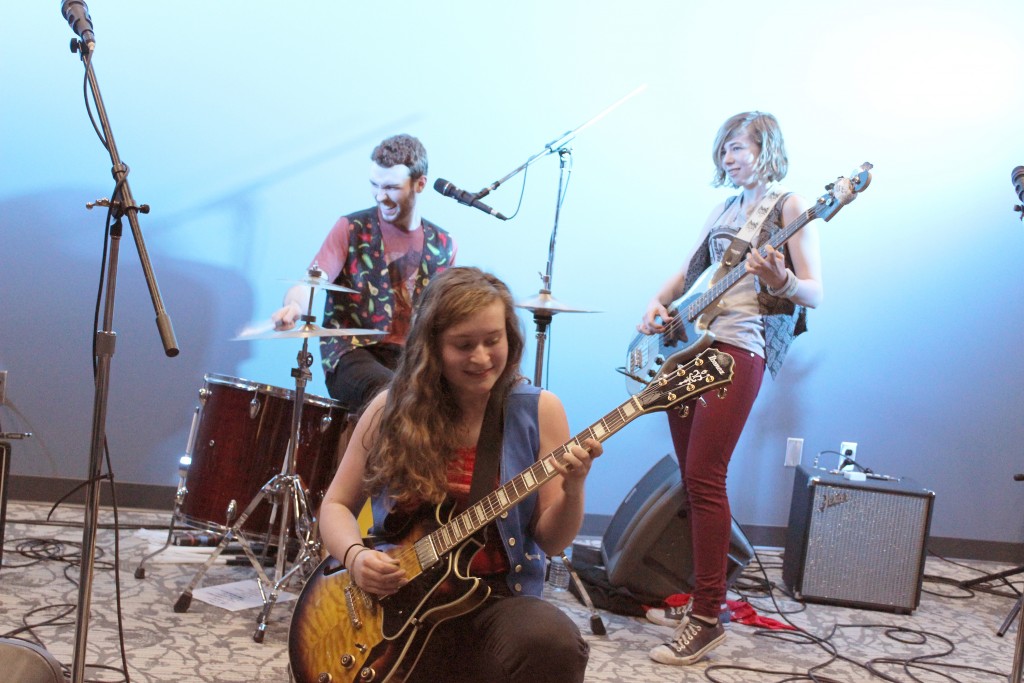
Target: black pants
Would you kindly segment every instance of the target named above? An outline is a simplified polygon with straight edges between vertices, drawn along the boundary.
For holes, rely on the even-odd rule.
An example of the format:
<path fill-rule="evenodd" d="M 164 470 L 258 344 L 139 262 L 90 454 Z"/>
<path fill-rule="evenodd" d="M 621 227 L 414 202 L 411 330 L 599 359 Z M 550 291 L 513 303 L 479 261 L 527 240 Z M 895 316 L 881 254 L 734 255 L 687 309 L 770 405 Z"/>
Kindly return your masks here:
<path fill-rule="evenodd" d="M 408 683 L 551 683 L 582 683 L 589 655 L 589 646 L 572 620 L 556 606 L 537 597 L 523 596 L 491 599 L 475 611 L 440 624 L 429 639 Z"/>
<path fill-rule="evenodd" d="M 401 346 L 390 344 L 376 344 L 354 349 L 341 356 L 334 370 L 326 375 L 325 382 L 331 397 L 340 402 L 349 413 L 358 415 L 368 402 L 389 383 L 397 366 L 402 350 Z"/>

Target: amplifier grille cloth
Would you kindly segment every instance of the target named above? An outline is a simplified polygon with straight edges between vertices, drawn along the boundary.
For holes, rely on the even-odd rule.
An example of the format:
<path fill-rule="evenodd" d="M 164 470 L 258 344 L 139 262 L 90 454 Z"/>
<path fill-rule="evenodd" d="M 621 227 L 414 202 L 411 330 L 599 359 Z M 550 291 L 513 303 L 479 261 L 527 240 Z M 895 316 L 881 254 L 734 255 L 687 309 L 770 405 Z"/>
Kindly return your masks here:
<path fill-rule="evenodd" d="M 825 485 L 814 487 L 813 505 L 801 591 L 804 596 L 913 607 L 924 543 L 923 533 L 928 512 L 928 498 Z"/>

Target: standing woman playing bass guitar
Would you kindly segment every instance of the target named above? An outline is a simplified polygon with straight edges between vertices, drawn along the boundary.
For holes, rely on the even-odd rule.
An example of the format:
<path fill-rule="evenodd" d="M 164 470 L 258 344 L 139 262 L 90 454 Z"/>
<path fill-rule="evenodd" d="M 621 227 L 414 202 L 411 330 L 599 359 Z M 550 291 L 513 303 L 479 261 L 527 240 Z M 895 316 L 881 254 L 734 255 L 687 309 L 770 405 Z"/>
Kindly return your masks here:
<path fill-rule="evenodd" d="M 806 308 L 819 306 L 822 299 L 819 242 L 815 225 L 808 225 L 778 250 L 767 244 L 764 257 L 747 244 L 760 245 L 775 231 L 791 223 L 807 209 L 805 200 L 774 185 L 785 177 L 789 167 L 782 136 L 776 117 L 762 112 L 743 112 L 728 119 L 718 131 L 712 151 L 716 170 L 713 185 L 737 188 L 741 191 L 713 209 L 682 270 L 670 277 L 649 303 L 637 330 L 643 334 L 670 335 L 680 327 L 671 303 L 689 291 L 704 271 L 713 268 L 712 284 L 733 268 L 745 269 L 747 274 L 711 308 L 701 327 L 713 344 L 735 358 L 735 375 L 725 400 L 694 404 L 685 418 L 670 410 L 668 416 L 672 438 L 689 498 L 695 584 L 692 601 L 686 607 L 651 610 L 647 615 L 651 622 L 676 626 L 672 639 L 650 651 L 651 658 L 664 664 L 689 665 L 701 659 L 726 637 L 718 615 L 726 596 L 727 555 L 731 533 L 731 518 L 726 486 L 727 467 L 761 385 L 765 367 L 775 376 L 794 337 L 805 330 Z"/>
<path fill-rule="evenodd" d="M 382 598 L 381 605 L 415 590 L 409 615 L 399 608 L 394 629 L 384 616 L 385 645 L 394 651 L 375 660 L 391 672 L 376 671 L 374 680 L 429 681 L 582 682 L 590 649 L 574 623 L 554 605 L 541 600 L 546 553 L 558 553 L 572 542 L 582 523 L 585 479 L 602 446 L 594 439 L 570 448 L 563 462 L 552 465 L 560 472 L 487 528 L 486 541 L 454 551 L 455 561 L 434 586 L 416 587 L 427 576 L 410 577 L 393 553 L 364 547 L 356 517 L 368 495 L 372 498 L 376 533 L 395 537 L 438 513 L 431 508 L 452 500 L 458 512 L 478 489 L 473 466 L 486 470 L 486 452 L 494 452 L 494 464 L 482 488 L 488 494 L 570 438 L 565 409 L 552 393 L 527 385 L 518 370 L 524 343 L 510 292 L 500 280 L 475 268 L 452 268 L 435 277 L 425 289 L 411 327 L 406 348 L 389 388 L 372 401 L 359 421 L 321 508 L 320 529 L 328 550 L 348 571 L 359 589 Z"/>

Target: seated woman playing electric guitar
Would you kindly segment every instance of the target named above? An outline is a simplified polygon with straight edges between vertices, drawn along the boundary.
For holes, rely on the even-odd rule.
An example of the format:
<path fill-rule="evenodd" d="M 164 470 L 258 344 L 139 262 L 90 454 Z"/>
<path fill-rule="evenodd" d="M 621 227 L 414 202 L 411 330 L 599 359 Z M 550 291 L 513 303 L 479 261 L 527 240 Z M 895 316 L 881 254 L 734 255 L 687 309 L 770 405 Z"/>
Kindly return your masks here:
<path fill-rule="evenodd" d="M 320 529 L 328 551 L 345 567 L 358 588 L 380 599 L 388 653 L 373 660 L 378 681 L 391 669 L 401 681 L 583 682 L 589 649 L 575 624 L 556 607 L 541 599 L 546 553 L 558 553 L 572 542 L 582 523 L 585 480 L 593 460 L 603 452 L 599 441 L 588 439 L 584 448 L 572 445 L 561 460 L 549 459 L 557 474 L 467 540 L 441 552 L 432 544 L 415 544 L 429 530 L 447 522 L 451 501 L 457 514 L 483 493 L 493 493 L 570 437 L 565 410 L 555 394 L 527 385 L 518 371 L 524 344 L 510 291 L 500 280 L 475 268 L 452 268 L 436 277 L 426 288 L 408 337 L 406 350 L 388 389 L 372 400 L 358 424 L 320 510 Z M 364 547 L 356 516 L 369 495 L 372 500 L 376 534 L 389 534 L 399 551 Z M 442 556 L 429 572 L 410 572 L 408 568 L 429 565 L 433 551 Z M 482 484 L 474 480 L 475 467 L 485 472 Z"/>

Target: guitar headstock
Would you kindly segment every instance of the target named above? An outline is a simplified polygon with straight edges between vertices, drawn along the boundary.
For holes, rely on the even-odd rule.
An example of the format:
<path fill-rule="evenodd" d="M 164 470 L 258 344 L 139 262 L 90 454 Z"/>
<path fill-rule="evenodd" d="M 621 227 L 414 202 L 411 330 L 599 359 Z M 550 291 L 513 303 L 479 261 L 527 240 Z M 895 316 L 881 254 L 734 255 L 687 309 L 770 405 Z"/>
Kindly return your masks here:
<path fill-rule="evenodd" d="M 870 170 L 874 167 L 871 163 L 865 162 L 848 177 L 839 177 L 834 183 L 830 183 L 826 188 L 827 192 L 817 199 L 815 206 L 811 210 L 815 215 L 827 222 L 844 206 L 854 200 L 858 194 L 867 188 L 871 180 Z"/>
<path fill-rule="evenodd" d="M 660 375 L 649 383 L 645 388 L 636 394 L 644 412 L 664 410 L 718 387 L 723 387 L 732 381 L 734 360 L 731 355 L 710 347 L 685 364 L 681 364 L 673 370 Z"/>

